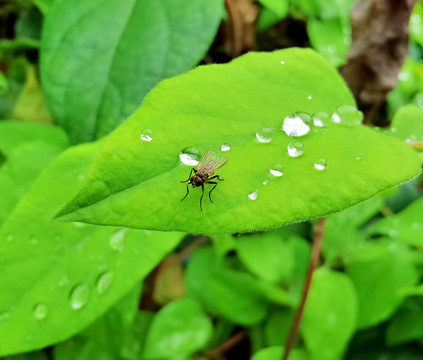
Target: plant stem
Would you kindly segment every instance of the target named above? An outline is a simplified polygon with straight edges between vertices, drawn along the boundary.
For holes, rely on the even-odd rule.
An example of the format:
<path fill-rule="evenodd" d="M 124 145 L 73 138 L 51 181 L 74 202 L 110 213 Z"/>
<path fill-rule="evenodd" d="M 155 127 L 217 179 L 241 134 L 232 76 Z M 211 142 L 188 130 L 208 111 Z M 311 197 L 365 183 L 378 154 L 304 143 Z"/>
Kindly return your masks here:
<path fill-rule="evenodd" d="M 208 357 L 212 358 L 219 357 L 238 344 L 245 338 L 247 334 L 245 330 L 242 330 L 231 337 L 214 349 L 210 351 L 207 353 Z"/>
<path fill-rule="evenodd" d="M 315 227 L 314 237 L 309 264 L 301 299 L 300 304 L 296 312 L 293 323 L 290 330 L 288 337 L 285 344 L 284 354 L 283 355 L 282 360 L 288 360 L 291 351 L 293 347 L 298 336 L 300 326 L 306 302 L 310 288 L 314 271 L 319 265 L 321 251 L 321 247 L 324 235 L 324 230 L 326 218 L 322 217 L 318 221 L 317 225 Z"/>

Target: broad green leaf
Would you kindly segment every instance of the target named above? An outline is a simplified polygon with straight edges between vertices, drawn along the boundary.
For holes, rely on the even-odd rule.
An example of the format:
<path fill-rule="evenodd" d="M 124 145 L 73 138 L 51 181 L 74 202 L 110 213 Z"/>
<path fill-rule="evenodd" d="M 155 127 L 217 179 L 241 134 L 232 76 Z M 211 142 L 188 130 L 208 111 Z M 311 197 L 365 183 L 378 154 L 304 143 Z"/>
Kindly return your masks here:
<path fill-rule="evenodd" d="M 396 113 L 391 126 L 390 131 L 391 135 L 407 142 L 423 142 L 423 108 L 412 105 L 407 106 L 403 107 Z M 423 146 L 422 144 L 420 151 L 423 151 Z"/>
<path fill-rule="evenodd" d="M 422 297 L 414 297 L 405 300 L 405 301 L 389 322 L 386 335 L 388 345 L 396 345 L 423 338 L 423 301 Z"/>
<path fill-rule="evenodd" d="M 48 357 L 46 352 L 40 351 L 34 351 L 36 352 L 32 352 L 14 355 L 3 357 L 2 356 L 1 360 L 49 360 L 49 357 Z"/>
<path fill-rule="evenodd" d="M 194 299 L 184 298 L 170 303 L 160 310 L 152 322 L 146 341 L 143 359 L 163 359 L 176 358 L 184 356 L 188 356 L 202 349 L 210 339 L 212 334 L 212 325 L 210 320 L 202 310 L 200 305 Z"/>
<path fill-rule="evenodd" d="M 291 271 L 294 265 L 294 256 L 292 248 L 288 242 L 277 233 L 273 232 L 249 235 L 241 237 L 237 240 L 237 250 L 238 256 L 246 267 L 254 274 L 267 281 L 276 282 L 280 281 L 286 277 Z"/>
<path fill-rule="evenodd" d="M 281 346 L 275 346 L 273 347 L 265 348 L 254 354 L 251 360 L 276 360 L 281 359 L 283 354 L 284 348 Z M 290 360 L 308 360 L 309 357 L 305 350 L 299 349 L 293 349 L 290 354 L 289 357 Z"/>
<path fill-rule="evenodd" d="M 272 309 L 269 313 L 266 319 L 264 330 L 265 339 L 267 346 L 280 346 L 285 345 L 286 341 L 294 319 L 295 313 L 295 309 Z"/>
<path fill-rule="evenodd" d="M 263 31 L 270 27 L 282 19 L 276 14 L 268 8 L 264 7 L 265 8 L 262 8 L 259 14 L 257 22 L 257 30 L 259 31 Z M 259 39 L 257 43 L 260 43 Z"/>
<path fill-rule="evenodd" d="M 281 129 L 285 117 L 299 111 L 310 113 L 321 111 L 331 113 L 340 105 L 353 104 L 353 100 L 345 84 L 336 72 L 322 57 L 308 49 L 289 49 L 270 53 L 249 53 L 226 65 L 202 66 L 186 74 L 163 82 L 150 93 L 139 110 L 109 137 L 97 157 L 78 195 L 60 213 L 62 220 L 80 221 L 98 224 L 120 225 L 138 228 L 164 230 L 179 230 L 191 233 L 231 233 L 255 231 L 328 214 L 359 202 L 418 174 L 420 170 L 419 160 L 413 151 L 397 140 L 360 125 L 354 126 L 332 123 L 325 127 L 317 127 L 301 138 L 291 139 Z M 229 162 L 216 172 L 223 179 L 213 193 L 213 204 L 205 194 L 201 212 L 199 203 L 201 188 L 191 189 L 189 196 L 181 203 L 187 187 L 179 182 L 188 178 L 192 166 L 184 165 L 180 160 L 180 154 L 187 147 L 192 147 L 200 152 L 217 151 L 219 156 L 227 156 Z M 294 140 L 303 143 L 303 156 L 294 158 L 288 155 L 287 147 Z M 274 129 L 272 140 L 263 139 L 262 128 Z M 283 176 L 272 176 L 270 169 L 283 165 Z M 328 165 L 321 171 L 317 170 L 314 163 L 323 159 Z M 207 184 L 206 191 L 212 190 Z"/>
<path fill-rule="evenodd" d="M 265 7 L 269 9 L 274 13 L 280 18 L 282 18 L 286 16 L 289 8 L 289 4 L 288 0 L 259 0 L 260 3 Z"/>
<path fill-rule="evenodd" d="M 362 328 L 375 325 L 390 317 L 400 304 L 404 297 L 402 291 L 406 288 L 415 285 L 418 279 L 418 274 L 412 263 L 412 257 L 408 249 L 399 243 L 380 242 L 359 250 L 347 268 L 347 273 L 353 282 L 357 292 L 359 303 L 359 308 L 358 327 Z"/>
<path fill-rule="evenodd" d="M 404 210 L 397 214 L 385 218 L 379 221 L 367 230 L 371 234 L 382 234 L 415 246 L 423 247 L 423 198 L 420 198 L 412 203 Z"/>
<path fill-rule="evenodd" d="M 88 341 L 80 337 L 76 337 L 69 340 L 54 347 L 54 360 L 90 360 L 94 359 L 99 360 L 112 360 L 116 359 L 113 354 L 110 353 L 99 345 L 97 343 Z"/>
<path fill-rule="evenodd" d="M 421 3 L 417 2 L 413 8 L 413 12 L 410 18 L 410 36 L 412 40 L 423 46 L 423 6 Z"/>
<path fill-rule="evenodd" d="M 132 0 L 128 1 L 114 0 L 78 0 L 70 2 L 66 0 L 58 0 L 53 2 L 47 14 L 43 32 L 41 56 L 41 71 L 44 94 L 54 119 L 66 130 L 73 142 L 88 141 L 107 134 L 135 111 L 148 92 L 161 80 L 187 71 L 199 62 L 212 42 L 223 14 L 223 0 Z"/>
<path fill-rule="evenodd" d="M 309 296 L 304 312 L 304 316 L 301 331 L 304 340 L 313 360 L 326 360 L 337 359 L 344 351 L 355 330 L 357 321 L 358 311 L 357 297 L 354 287 L 352 283 L 345 274 L 335 272 L 324 268 L 319 268 L 314 274 Z"/>
<path fill-rule="evenodd" d="M 236 247 L 236 241 L 234 237 L 230 234 L 214 234 L 212 238 L 213 245 L 217 254 L 220 255 L 224 255 L 228 252 L 235 249 Z"/>
<path fill-rule="evenodd" d="M 43 347 L 63 340 L 80 331 L 102 314 L 146 275 L 178 242 L 181 234 L 171 233 L 147 233 L 134 230 L 92 226 L 51 221 L 52 217 L 79 185 L 100 144 L 96 143 L 69 149 L 44 170 L 4 224 L 0 231 L 0 260 L 1 266 L 0 299 L 0 355 L 21 352 Z"/>

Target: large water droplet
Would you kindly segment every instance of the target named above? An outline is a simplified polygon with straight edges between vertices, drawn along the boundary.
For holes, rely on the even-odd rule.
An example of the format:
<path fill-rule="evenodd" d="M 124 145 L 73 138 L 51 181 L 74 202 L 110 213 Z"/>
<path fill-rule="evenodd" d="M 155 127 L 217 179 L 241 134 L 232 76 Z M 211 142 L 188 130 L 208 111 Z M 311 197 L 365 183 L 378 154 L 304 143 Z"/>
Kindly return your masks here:
<path fill-rule="evenodd" d="M 126 233 L 126 229 L 122 229 L 116 232 L 110 237 L 109 244 L 112 249 L 116 251 L 122 251 L 124 247 L 124 241 Z"/>
<path fill-rule="evenodd" d="M 140 135 L 141 140 L 147 142 L 153 141 L 152 140 L 152 130 L 150 129 L 144 129 Z"/>
<path fill-rule="evenodd" d="M 257 199 L 258 195 L 258 190 L 253 191 L 252 193 L 248 194 L 248 198 L 253 201 L 255 201 Z"/>
<path fill-rule="evenodd" d="M 329 121 L 329 116 L 327 113 L 323 112 L 317 112 L 319 113 L 314 113 L 312 116 L 314 126 L 319 127 L 325 127 Z"/>
<path fill-rule="evenodd" d="M 300 142 L 292 142 L 288 145 L 287 149 L 288 151 L 288 155 L 295 158 L 299 157 L 303 155 L 304 147 L 302 143 Z"/>
<path fill-rule="evenodd" d="M 80 284 L 79 284 L 73 288 L 70 294 L 70 304 L 73 310 L 78 310 L 85 306 L 88 301 L 89 296 L 90 292 L 88 284 L 82 283 Z"/>
<path fill-rule="evenodd" d="M 272 141 L 274 133 L 274 129 L 264 127 L 257 132 L 256 135 L 257 140 L 262 143 L 268 143 Z"/>
<path fill-rule="evenodd" d="M 307 134 L 310 130 L 312 126 L 312 120 L 311 116 L 306 113 L 297 112 L 299 113 L 294 113 L 285 118 L 283 124 L 282 129 L 288 136 L 293 137 L 303 136 Z"/>
<path fill-rule="evenodd" d="M 356 108 L 355 106 L 349 105 L 345 105 L 338 107 L 332 115 L 331 120 L 335 123 L 344 125 L 348 126 L 352 126 L 361 124 L 363 119 L 363 113 Z"/>
<path fill-rule="evenodd" d="M 190 166 L 194 166 L 198 165 L 199 162 L 201 157 L 200 155 L 200 151 L 196 148 L 192 147 L 187 147 L 182 150 L 179 154 L 180 161 L 184 164 Z"/>
<path fill-rule="evenodd" d="M 273 176 L 277 177 L 281 177 L 283 174 L 284 169 L 282 165 L 281 164 L 277 164 L 273 166 L 269 170 L 269 171 Z"/>
<path fill-rule="evenodd" d="M 98 278 L 96 286 L 98 293 L 103 294 L 108 291 L 111 286 L 112 282 L 112 278 L 113 276 L 111 272 L 106 272 L 102 274 Z"/>
<path fill-rule="evenodd" d="M 225 152 L 230 150 L 231 148 L 232 147 L 228 144 L 222 144 L 221 147 L 221 151 Z"/>
<path fill-rule="evenodd" d="M 317 170 L 321 171 L 325 169 L 327 164 L 327 161 L 324 159 L 319 159 L 314 162 L 314 166 Z"/>
<path fill-rule="evenodd" d="M 40 303 L 38 304 L 36 304 L 33 309 L 33 314 L 36 319 L 41 320 L 45 318 L 48 314 L 48 309 L 47 305 Z"/>

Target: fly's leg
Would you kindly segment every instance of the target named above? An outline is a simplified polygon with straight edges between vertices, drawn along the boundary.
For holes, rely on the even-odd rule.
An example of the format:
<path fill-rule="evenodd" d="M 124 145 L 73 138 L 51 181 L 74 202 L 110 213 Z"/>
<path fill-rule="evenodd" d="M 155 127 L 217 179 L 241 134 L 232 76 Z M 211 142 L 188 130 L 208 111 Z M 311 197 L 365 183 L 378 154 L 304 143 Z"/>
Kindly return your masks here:
<path fill-rule="evenodd" d="M 182 201 L 188 196 L 189 192 L 189 184 L 187 184 L 187 191 L 186 195 L 180 200 Z"/>
<path fill-rule="evenodd" d="M 202 201 L 204 194 L 204 184 L 202 184 L 202 194 L 200 198 L 200 208 L 202 212 Z"/>
<path fill-rule="evenodd" d="M 185 183 L 189 181 L 190 181 L 193 170 L 195 174 L 196 171 L 195 168 L 192 168 L 190 172 L 190 174 L 187 180 L 183 181 L 179 181 L 182 183 Z"/>
<path fill-rule="evenodd" d="M 225 179 L 222 179 L 218 176 L 220 175 L 216 175 L 211 177 L 210 176 L 209 180 L 214 179 L 216 179 L 220 181 L 223 181 Z"/>
<path fill-rule="evenodd" d="M 217 182 L 209 181 L 208 184 L 212 184 L 214 185 L 212 189 L 210 190 L 209 194 L 209 198 L 211 202 L 212 204 L 213 202 L 213 201 L 211 197 L 211 194 L 212 192 L 216 187 L 218 183 Z"/>

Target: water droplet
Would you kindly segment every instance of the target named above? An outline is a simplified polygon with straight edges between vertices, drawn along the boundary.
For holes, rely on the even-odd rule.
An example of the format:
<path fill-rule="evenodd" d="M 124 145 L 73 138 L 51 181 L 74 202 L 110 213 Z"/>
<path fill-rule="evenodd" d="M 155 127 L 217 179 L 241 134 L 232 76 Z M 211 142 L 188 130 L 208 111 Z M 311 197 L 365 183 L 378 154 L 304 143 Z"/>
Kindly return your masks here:
<path fill-rule="evenodd" d="M 222 144 L 221 149 L 221 151 L 225 152 L 230 150 L 231 148 L 232 147 L 228 144 Z"/>
<path fill-rule="evenodd" d="M 80 283 L 82 284 L 79 284 L 73 288 L 70 294 L 70 303 L 73 310 L 78 310 L 85 306 L 88 301 L 89 296 L 90 292 L 88 285 L 84 283 Z"/>
<path fill-rule="evenodd" d="M 329 116 L 327 113 L 323 112 L 317 112 L 319 113 L 314 113 L 312 116 L 314 126 L 319 127 L 326 127 L 329 120 Z"/>
<path fill-rule="evenodd" d="M 96 287 L 98 292 L 98 293 L 103 294 L 108 291 L 111 286 L 112 282 L 112 278 L 113 276 L 111 272 L 106 272 L 102 274 L 98 278 Z"/>
<path fill-rule="evenodd" d="M 285 60 L 284 62 L 282 59 L 281 64 L 285 64 Z"/>
<path fill-rule="evenodd" d="M 362 153 L 361 153 L 356 156 L 356 160 L 362 160 L 364 158 L 364 154 Z"/>
<path fill-rule="evenodd" d="M 257 199 L 258 195 L 258 190 L 253 191 L 252 193 L 248 194 L 248 198 L 253 201 L 255 201 Z"/>
<path fill-rule="evenodd" d="M 302 143 L 300 142 L 291 142 L 288 146 L 287 148 L 289 157 L 293 157 L 296 158 L 302 156 L 304 151 L 304 147 Z"/>
<path fill-rule="evenodd" d="M 269 171 L 273 176 L 277 177 L 281 177 L 283 174 L 283 170 L 284 172 L 283 166 L 281 164 L 277 164 L 273 166 L 269 170 Z"/>
<path fill-rule="evenodd" d="M 152 139 L 152 130 L 150 129 L 145 129 L 140 135 L 141 140 L 144 141 L 148 142 L 152 141 L 153 137 Z"/>
<path fill-rule="evenodd" d="M 294 113 L 285 118 L 283 124 L 282 129 L 288 136 L 293 137 L 303 136 L 307 134 L 310 130 L 312 126 L 312 121 L 311 116 L 305 113 L 298 112 L 300 113 Z"/>
<path fill-rule="evenodd" d="M 34 317 L 39 320 L 41 320 L 45 318 L 48 314 L 48 308 L 45 304 L 39 303 L 34 306 L 33 311 Z"/>
<path fill-rule="evenodd" d="M 267 143 L 271 142 L 273 137 L 274 131 L 274 129 L 264 127 L 257 132 L 256 135 L 257 140 L 262 143 Z"/>
<path fill-rule="evenodd" d="M 310 94 L 307 98 L 308 100 L 312 100 L 312 96 Z"/>
<path fill-rule="evenodd" d="M 270 180 L 265 180 L 261 183 L 266 186 L 267 184 L 268 186 L 269 181 Z"/>
<path fill-rule="evenodd" d="M 363 119 L 363 113 L 360 111 L 354 106 L 349 105 L 345 105 L 337 108 L 334 113 L 333 113 L 331 118 L 332 122 L 348 126 L 360 125 Z"/>
<path fill-rule="evenodd" d="M 180 161 L 184 164 L 190 166 L 194 166 L 198 165 L 200 158 L 200 151 L 197 149 L 193 147 L 187 147 L 182 150 L 179 154 Z"/>
<path fill-rule="evenodd" d="M 317 170 L 321 171 L 325 169 L 327 164 L 327 161 L 324 159 L 318 159 L 318 160 L 314 162 L 314 166 Z"/>
<path fill-rule="evenodd" d="M 124 247 L 124 241 L 126 234 L 126 229 L 122 229 L 116 232 L 110 237 L 109 244 L 112 249 L 116 251 L 122 251 Z"/>

